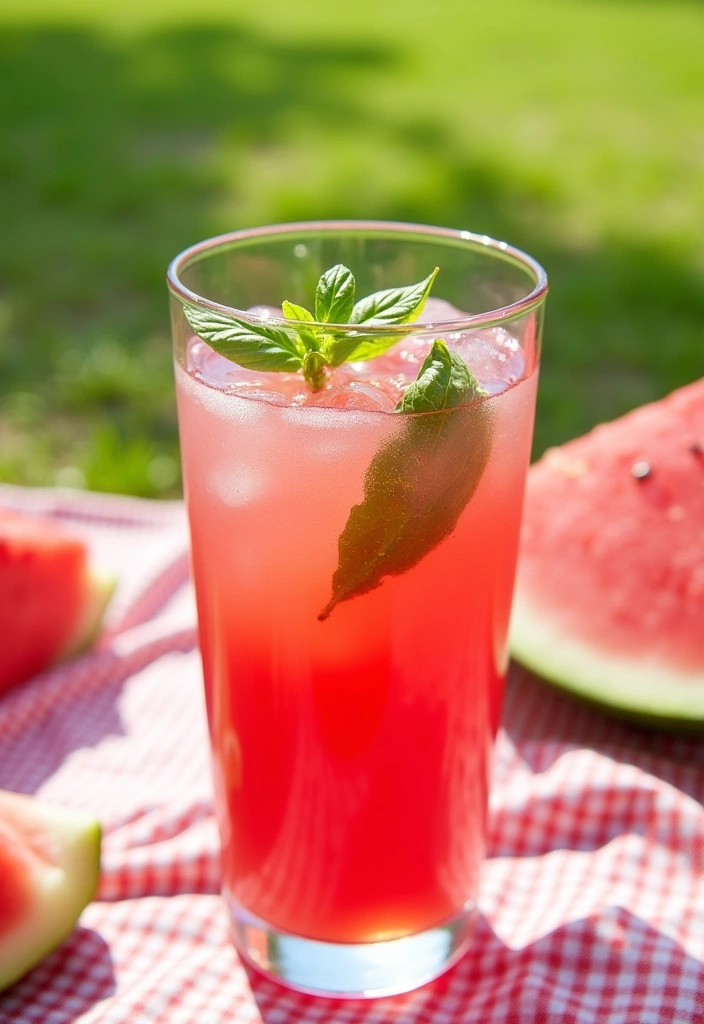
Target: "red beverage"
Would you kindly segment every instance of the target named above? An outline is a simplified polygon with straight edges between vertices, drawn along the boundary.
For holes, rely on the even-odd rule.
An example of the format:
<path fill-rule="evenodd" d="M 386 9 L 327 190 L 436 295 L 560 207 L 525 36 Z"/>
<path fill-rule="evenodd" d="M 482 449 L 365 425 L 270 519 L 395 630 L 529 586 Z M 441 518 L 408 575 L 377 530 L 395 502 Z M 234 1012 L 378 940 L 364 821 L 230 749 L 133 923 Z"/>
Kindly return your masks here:
<path fill-rule="evenodd" d="M 510 316 L 452 333 L 446 321 L 464 316 L 441 300 L 429 300 L 423 319 L 441 326 L 407 335 L 378 358 L 333 369 L 321 390 L 312 390 L 298 373 L 248 371 L 217 354 L 189 330 L 177 308 L 175 317 L 179 422 L 222 853 L 222 876 L 237 945 L 248 959 L 294 987 L 333 994 L 378 994 L 411 988 L 443 971 L 469 943 L 484 849 L 490 755 L 500 715 L 511 599 L 537 384 L 538 309 L 545 288 L 513 329 Z M 458 409 L 419 415 L 454 417 L 457 459 L 477 460 L 476 487 L 455 522 L 404 571 L 385 574 L 381 584 L 330 606 L 334 577 L 343 556 L 340 540 L 354 508 L 366 502 L 371 469 L 387 453 L 407 444 L 409 415 L 394 410 L 438 336 L 462 357 L 486 392 Z M 268 275 L 272 266 L 258 257 L 251 273 Z M 426 454 L 420 477 L 436 471 Z M 428 935 L 432 944 L 404 946 Z M 272 301 L 281 294 L 267 282 Z"/>
<path fill-rule="evenodd" d="M 375 453 L 401 426 L 399 413 L 304 405 L 290 406 L 252 397 L 231 382 L 249 376 L 196 342 L 190 349 L 191 374 L 178 370 L 179 413 L 207 698 L 213 742 L 219 818 L 224 827 L 223 876 L 226 891 L 251 912 L 282 929 L 329 942 L 367 942 L 410 934 L 443 922 L 476 896 L 486 814 L 488 759 L 500 709 L 507 629 L 536 383 L 534 373 L 486 400 L 494 421 L 492 453 L 475 494 L 451 535 L 409 572 L 387 579 L 380 588 L 339 605 L 323 623 L 317 617 L 329 598 L 339 539 L 352 506 L 361 500 L 365 473 Z M 268 392 L 281 383 L 274 374 L 257 376 Z M 393 369 L 404 373 L 403 348 Z"/>

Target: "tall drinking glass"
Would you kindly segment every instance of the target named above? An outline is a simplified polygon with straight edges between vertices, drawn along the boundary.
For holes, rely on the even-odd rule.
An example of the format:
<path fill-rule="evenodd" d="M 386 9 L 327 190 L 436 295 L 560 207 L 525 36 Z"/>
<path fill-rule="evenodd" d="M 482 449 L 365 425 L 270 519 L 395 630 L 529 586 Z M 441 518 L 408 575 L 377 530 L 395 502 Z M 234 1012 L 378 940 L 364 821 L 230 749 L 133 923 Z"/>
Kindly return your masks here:
<path fill-rule="evenodd" d="M 370 996 L 407 991 L 444 972 L 471 944 L 484 846 L 490 755 L 499 719 L 507 657 L 506 642 L 525 478 L 531 442 L 546 275 L 533 259 L 505 243 L 462 231 L 380 222 L 320 222 L 245 230 L 206 241 L 178 255 L 169 270 L 179 421 L 222 856 L 222 881 L 237 949 L 257 968 L 298 990 L 338 996 Z M 281 309 L 283 299 L 311 309 L 320 274 L 341 263 L 355 274 L 358 296 L 418 282 L 440 267 L 433 292 L 418 322 L 403 325 L 307 323 L 305 328 L 344 342 L 353 360 L 323 373 L 314 388 L 295 370 L 245 369 L 214 351 L 191 325 L 215 320 L 298 335 Z M 433 411 L 397 411 L 397 405 L 438 338 L 463 359 L 481 386 L 472 399 Z M 366 362 L 355 340 L 383 353 Z"/>

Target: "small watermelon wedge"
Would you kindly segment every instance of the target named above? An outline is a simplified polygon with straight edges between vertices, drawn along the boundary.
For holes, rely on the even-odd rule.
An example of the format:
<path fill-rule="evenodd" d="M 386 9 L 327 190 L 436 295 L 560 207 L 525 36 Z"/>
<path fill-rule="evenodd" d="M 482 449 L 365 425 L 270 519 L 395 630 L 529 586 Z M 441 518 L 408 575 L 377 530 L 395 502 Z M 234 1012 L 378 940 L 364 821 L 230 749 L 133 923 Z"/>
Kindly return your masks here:
<path fill-rule="evenodd" d="M 98 572 L 91 566 L 85 542 L 54 520 L 0 508 L 0 693 L 51 665 L 86 649 L 95 638 L 114 587 L 114 578 Z"/>
<path fill-rule="evenodd" d="M 12 984 L 38 963 L 70 934 L 81 912 L 94 896 L 99 882 L 101 833 L 99 823 L 90 816 L 74 810 L 42 802 L 35 798 L 0 790 L 0 992 Z"/>
<path fill-rule="evenodd" d="M 704 383 L 703 379 L 545 454 L 529 471 L 510 639 L 513 657 L 539 675 L 574 694 L 641 723 L 704 732 Z"/>

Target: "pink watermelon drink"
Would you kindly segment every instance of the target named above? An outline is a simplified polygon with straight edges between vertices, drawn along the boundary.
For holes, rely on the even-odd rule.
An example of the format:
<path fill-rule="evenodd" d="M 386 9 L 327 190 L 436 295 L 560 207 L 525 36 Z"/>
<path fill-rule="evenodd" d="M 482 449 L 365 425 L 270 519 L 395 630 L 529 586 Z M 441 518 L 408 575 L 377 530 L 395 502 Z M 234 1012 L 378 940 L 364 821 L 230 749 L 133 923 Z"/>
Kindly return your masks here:
<path fill-rule="evenodd" d="M 460 315 L 446 302 L 430 299 L 421 316 L 442 326 L 409 328 L 373 358 L 313 368 L 314 381 L 297 372 L 243 367 L 212 348 L 223 344 L 194 308 L 176 306 L 178 408 L 218 813 L 223 845 L 222 876 L 238 947 L 257 965 L 302 989 L 359 995 L 412 987 L 443 970 L 469 942 L 484 842 L 490 752 L 500 713 L 509 613 L 537 381 L 537 312 L 544 293 L 537 273 L 535 292 L 514 325 L 495 316 L 456 332 L 446 327 Z M 425 379 L 447 370 L 445 397 L 466 368 L 471 388 L 446 407 L 427 392 Z M 305 228 L 291 229 L 290 249 L 309 244 Z M 267 323 L 281 320 L 281 311 L 256 309 Z M 427 949 L 409 950 L 423 936 L 433 938 Z M 344 242 L 354 228 L 336 228 Z M 320 955 L 333 967 L 321 974 Z M 426 239 L 419 228 L 418 259 Z M 376 229 L 385 243 L 392 229 Z"/>

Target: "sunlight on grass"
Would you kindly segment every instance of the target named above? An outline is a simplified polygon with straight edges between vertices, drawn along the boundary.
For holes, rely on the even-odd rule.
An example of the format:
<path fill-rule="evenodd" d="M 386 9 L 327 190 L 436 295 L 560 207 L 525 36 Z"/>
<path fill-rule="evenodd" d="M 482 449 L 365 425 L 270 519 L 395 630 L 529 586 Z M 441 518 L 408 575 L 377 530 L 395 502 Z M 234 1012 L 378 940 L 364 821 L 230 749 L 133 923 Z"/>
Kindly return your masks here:
<path fill-rule="evenodd" d="M 279 1 L 258 5 L 211 0 L 163 3 L 7 0 L 0 13 L 0 207 L 4 242 L 0 255 L 0 479 L 31 483 L 69 482 L 152 495 L 176 493 L 177 446 L 163 274 L 169 258 L 192 241 L 242 225 L 328 216 L 381 217 L 467 227 L 509 239 L 542 259 L 552 279 L 535 451 L 700 375 L 704 276 L 701 108 L 704 80 L 701 46 L 704 10 L 698 3 L 615 0 L 444 4 L 410 8 L 399 1 L 334 6 L 313 0 L 304 7 Z"/>

